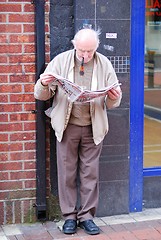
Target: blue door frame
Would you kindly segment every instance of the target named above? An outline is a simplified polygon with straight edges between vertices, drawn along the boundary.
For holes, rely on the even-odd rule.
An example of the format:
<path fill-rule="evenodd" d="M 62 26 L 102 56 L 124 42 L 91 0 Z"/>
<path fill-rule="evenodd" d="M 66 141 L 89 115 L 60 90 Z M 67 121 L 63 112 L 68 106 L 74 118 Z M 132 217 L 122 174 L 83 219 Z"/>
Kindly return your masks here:
<path fill-rule="evenodd" d="M 130 168 L 129 205 L 129 212 L 135 212 L 142 211 L 143 193 L 143 177 L 156 176 L 161 176 L 161 167 L 143 168 L 143 154 L 144 122 L 144 51 L 145 37 L 144 39 L 145 31 L 145 0 L 131 0 L 131 41 L 130 74 Z"/>
<path fill-rule="evenodd" d="M 130 178 L 129 211 L 134 212 L 142 211 L 143 187 L 143 146 L 144 112 L 144 49 L 145 15 L 145 0 L 131 0 L 131 39 L 130 74 L 130 174 Z"/>

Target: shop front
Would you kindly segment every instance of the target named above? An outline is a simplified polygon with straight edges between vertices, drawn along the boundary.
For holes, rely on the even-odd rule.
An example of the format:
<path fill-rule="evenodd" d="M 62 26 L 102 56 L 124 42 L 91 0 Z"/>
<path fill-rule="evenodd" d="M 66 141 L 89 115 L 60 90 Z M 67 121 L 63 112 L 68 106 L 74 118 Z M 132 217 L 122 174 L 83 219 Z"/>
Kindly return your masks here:
<path fill-rule="evenodd" d="M 148 0 L 145 2 L 140 0 L 139 7 L 137 1 L 133 1 L 132 6 L 132 13 L 131 50 L 131 81 L 130 79 L 131 87 L 130 96 L 131 102 L 130 113 L 130 133 L 131 131 L 130 140 L 130 183 L 130 211 L 142 211 L 143 208 L 161 207 L 161 190 L 160 186 L 161 180 L 161 106 L 161 38 L 161 2 L 154 0 Z"/>
<path fill-rule="evenodd" d="M 83 2 L 79 0 L 72 1 L 66 10 L 62 4 L 58 6 L 57 1 L 51 0 L 50 22 L 51 36 L 51 58 L 61 52 L 72 48 L 71 40 L 77 30 L 84 26 L 91 26 L 95 28 L 101 28 L 101 43 L 98 50 L 110 59 L 118 76 L 119 80 L 122 84 L 123 98 L 121 105 L 118 109 L 107 112 L 109 117 L 110 129 L 109 133 L 105 139 L 100 161 L 100 201 L 98 211 L 98 216 L 112 215 L 125 213 L 142 211 L 144 208 L 161 207 L 161 190 L 160 186 L 161 178 L 161 76 L 161 1 L 157 0 L 134 0 L 130 2 L 128 0 L 122 1 L 108 1 L 100 0 L 98 5 L 97 1 L 91 1 Z M 51 195 L 57 196 L 56 164 L 55 143 L 54 135 L 52 131 L 51 136 Z M 61 18 L 61 11 L 64 11 L 64 17 Z M 60 17 L 62 21 L 57 21 Z"/>

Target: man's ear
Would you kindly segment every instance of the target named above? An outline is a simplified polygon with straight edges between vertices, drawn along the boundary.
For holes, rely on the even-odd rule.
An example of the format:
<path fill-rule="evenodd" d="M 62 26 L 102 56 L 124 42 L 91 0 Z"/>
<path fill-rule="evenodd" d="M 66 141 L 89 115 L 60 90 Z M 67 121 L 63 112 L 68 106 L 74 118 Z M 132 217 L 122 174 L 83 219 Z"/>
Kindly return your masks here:
<path fill-rule="evenodd" d="M 75 42 L 76 41 L 72 40 L 71 41 L 73 45 L 75 49 L 76 47 L 75 46 Z"/>

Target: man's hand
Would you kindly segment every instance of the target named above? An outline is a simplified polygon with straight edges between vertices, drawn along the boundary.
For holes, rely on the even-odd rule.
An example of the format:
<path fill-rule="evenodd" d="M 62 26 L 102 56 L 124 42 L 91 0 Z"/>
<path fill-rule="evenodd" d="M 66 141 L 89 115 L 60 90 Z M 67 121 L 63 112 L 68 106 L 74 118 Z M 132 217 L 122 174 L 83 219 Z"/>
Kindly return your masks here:
<path fill-rule="evenodd" d="M 112 89 L 108 91 L 108 97 L 112 100 L 117 100 L 120 96 L 121 92 L 121 88 L 119 86 L 115 88 L 112 88 Z"/>
<path fill-rule="evenodd" d="M 41 74 L 40 77 L 41 82 L 43 86 L 47 86 L 52 82 L 57 79 L 52 75 L 50 74 Z"/>

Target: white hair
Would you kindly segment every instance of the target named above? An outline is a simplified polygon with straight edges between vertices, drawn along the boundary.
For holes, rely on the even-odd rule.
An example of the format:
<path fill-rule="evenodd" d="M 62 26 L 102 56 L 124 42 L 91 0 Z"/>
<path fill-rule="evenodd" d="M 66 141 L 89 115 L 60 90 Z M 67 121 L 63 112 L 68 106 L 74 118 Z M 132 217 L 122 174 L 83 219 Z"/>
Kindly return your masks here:
<path fill-rule="evenodd" d="M 89 28 L 85 28 L 84 26 L 84 28 L 79 30 L 75 35 L 72 41 L 71 41 L 75 47 L 75 45 L 76 41 L 81 39 L 87 37 L 87 33 L 88 35 L 89 36 L 93 36 L 96 40 L 97 44 L 97 48 L 99 46 L 100 42 L 99 35 L 101 34 L 101 30 L 99 29 L 95 30 L 91 28 L 87 27 Z"/>

